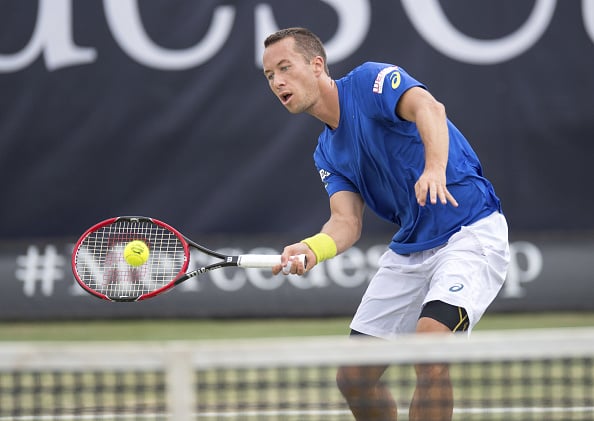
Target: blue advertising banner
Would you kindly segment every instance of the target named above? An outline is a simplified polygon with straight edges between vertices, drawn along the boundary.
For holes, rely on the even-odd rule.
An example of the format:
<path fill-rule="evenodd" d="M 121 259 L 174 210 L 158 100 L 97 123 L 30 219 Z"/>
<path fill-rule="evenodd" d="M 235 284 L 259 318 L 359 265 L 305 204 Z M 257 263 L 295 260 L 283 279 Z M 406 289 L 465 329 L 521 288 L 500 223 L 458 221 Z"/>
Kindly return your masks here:
<path fill-rule="evenodd" d="M 327 217 L 327 200 L 311 159 L 321 124 L 307 115 L 290 116 L 269 90 L 260 65 L 264 37 L 282 26 L 306 26 L 318 33 L 327 46 L 331 74 L 337 79 L 365 60 L 384 61 L 403 66 L 446 105 L 449 117 L 461 128 L 480 155 L 486 174 L 494 183 L 514 232 L 594 229 L 594 196 L 584 191 L 594 154 L 594 8 L 590 2 L 539 0 L 453 2 L 434 0 L 325 0 L 281 1 L 105 0 L 101 2 L 76 2 L 72 0 L 4 1 L 0 6 L 0 192 L 4 205 L 0 209 L 0 238 L 74 237 L 92 223 L 114 215 L 137 214 L 153 216 L 192 232 L 238 234 L 281 233 L 300 238 L 317 230 Z M 369 233 L 392 233 L 397 229 L 370 217 L 365 226 Z"/>
<path fill-rule="evenodd" d="M 260 65 L 265 36 L 282 27 L 305 26 L 317 33 L 326 45 L 331 75 L 338 79 L 366 60 L 388 62 L 404 67 L 446 105 L 448 116 L 465 134 L 481 158 L 485 175 L 493 182 L 508 220 L 517 258 L 493 310 L 592 309 L 588 285 L 594 236 L 594 196 L 589 192 L 594 145 L 594 1 L 533 0 L 456 2 L 441 0 L 318 0 L 282 1 L 106 0 L 86 3 L 69 0 L 5 1 L 0 4 L 0 182 L 0 278 L 4 284 L 0 302 L 0 319 L 51 317 L 216 316 L 333 315 L 353 313 L 378 256 L 398 228 L 367 212 L 361 244 L 303 278 L 282 280 L 260 270 L 206 275 L 155 301 L 126 305 L 106 303 L 87 296 L 73 282 L 68 264 L 72 240 L 97 221 L 119 215 L 147 215 L 167 222 L 196 238 L 208 238 L 214 247 L 268 247 L 271 251 L 317 232 L 328 216 L 328 201 L 311 159 L 322 123 L 306 115 L 290 115 L 269 90 Z"/>

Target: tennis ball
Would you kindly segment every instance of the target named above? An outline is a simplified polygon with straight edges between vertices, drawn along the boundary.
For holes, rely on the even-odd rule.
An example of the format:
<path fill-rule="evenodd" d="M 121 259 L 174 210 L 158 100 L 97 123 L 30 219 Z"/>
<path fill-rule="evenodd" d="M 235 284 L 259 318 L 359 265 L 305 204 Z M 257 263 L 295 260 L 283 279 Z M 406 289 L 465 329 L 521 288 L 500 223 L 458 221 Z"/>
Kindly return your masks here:
<path fill-rule="evenodd" d="M 148 246 L 143 241 L 135 240 L 130 242 L 125 246 L 124 251 L 124 258 L 127 263 L 133 267 L 137 267 L 142 265 L 148 260 L 150 252 Z"/>

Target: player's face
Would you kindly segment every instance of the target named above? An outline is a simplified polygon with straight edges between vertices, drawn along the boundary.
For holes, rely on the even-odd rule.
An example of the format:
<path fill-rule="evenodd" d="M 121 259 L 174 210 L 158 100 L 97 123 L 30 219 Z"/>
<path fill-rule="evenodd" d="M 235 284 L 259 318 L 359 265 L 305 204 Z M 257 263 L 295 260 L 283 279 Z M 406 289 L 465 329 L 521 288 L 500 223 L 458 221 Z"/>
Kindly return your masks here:
<path fill-rule="evenodd" d="M 263 55 L 263 63 L 264 73 L 269 83 L 270 88 L 284 106 L 292 113 L 300 113 L 309 111 L 316 103 L 319 93 L 317 86 L 317 81 L 313 67 L 311 63 L 307 63 L 304 56 L 294 50 L 294 38 L 286 38 L 267 47 Z"/>

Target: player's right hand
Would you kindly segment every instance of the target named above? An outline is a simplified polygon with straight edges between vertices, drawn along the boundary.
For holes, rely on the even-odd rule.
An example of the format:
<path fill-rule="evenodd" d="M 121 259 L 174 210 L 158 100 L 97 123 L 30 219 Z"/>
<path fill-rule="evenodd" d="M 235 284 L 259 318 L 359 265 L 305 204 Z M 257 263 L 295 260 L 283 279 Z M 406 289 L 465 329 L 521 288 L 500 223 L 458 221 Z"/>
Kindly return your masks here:
<path fill-rule="evenodd" d="M 291 274 L 303 275 L 313 267 L 316 263 L 316 256 L 306 244 L 300 242 L 285 247 L 281 255 L 281 264 L 272 268 L 272 272 L 275 276 L 281 272 L 286 275 Z M 302 262 L 294 256 L 305 255 L 305 262 Z"/>

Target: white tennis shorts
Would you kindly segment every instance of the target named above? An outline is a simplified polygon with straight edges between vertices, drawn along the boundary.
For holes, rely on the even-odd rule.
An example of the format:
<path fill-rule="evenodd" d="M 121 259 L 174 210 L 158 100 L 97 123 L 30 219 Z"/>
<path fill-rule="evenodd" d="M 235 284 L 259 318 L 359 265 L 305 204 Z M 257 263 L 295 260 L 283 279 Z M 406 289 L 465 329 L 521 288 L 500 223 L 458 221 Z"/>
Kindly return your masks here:
<path fill-rule="evenodd" d="M 418 319 L 424 303 L 437 300 L 465 308 L 469 318 L 468 334 L 480 319 L 503 285 L 509 263 L 508 227 L 504 216 L 497 212 L 463 228 L 453 235 L 446 244 L 435 248 L 402 256 L 388 249 L 380 259 L 378 271 L 371 280 L 350 326 L 354 330 L 369 335 L 384 338 L 415 332 Z"/>

